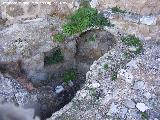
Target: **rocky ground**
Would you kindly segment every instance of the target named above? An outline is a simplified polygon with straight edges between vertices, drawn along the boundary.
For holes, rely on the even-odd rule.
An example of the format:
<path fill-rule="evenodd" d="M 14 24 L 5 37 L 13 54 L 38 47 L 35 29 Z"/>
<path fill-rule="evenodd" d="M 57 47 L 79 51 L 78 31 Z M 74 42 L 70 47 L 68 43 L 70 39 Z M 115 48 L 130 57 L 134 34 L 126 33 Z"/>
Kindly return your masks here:
<path fill-rule="evenodd" d="M 128 12 L 123 14 L 112 13 L 111 9 L 107 9 L 102 12 L 105 16 L 110 18 L 115 25 L 114 27 L 110 28 L 104 27 L 103 31 L 105 39 L 109 36 L 109 41 L 105 42 L 101 39 L 101 42 L 92 40 L 90 42 L 82 41 L 88 37 L 81 35 L 79 47 L 76 46 L 76 40 L 64 42 L 64 46 L 52 41 L 51 34 L 60 30 L 63 23 L 59 17 L 44 16 L 40 18 L 33 18 L 30 20 L 19 20 L 11 24 L 7 20 L 1 18 L 1 11 L 0 14 L 0 103 L 11 103 L 28 108 L 35 108 L 36 114 L 42 118 L 51 117 L 47 120 L 146 120 L 160 120 L 160 103 L 159 105 L 160 97 L 160 53 L 159 28 L 158 15 L 148 16 L 136 14 L 131 14 Z M 86 81 L 82 88 L 76 94 L 76 92 L 81 86 L 81 85 L 85 80 L 83 73 L 77 73 L 79 77 L 78 81 L 74 83 L 76 87 L 64 85 L 60 82 L 56 91 L 56 85 L 52 82 L 45 86 L 42 86 L 35 90 L 33 86 L 28 80 L 34 78 L 33 80 L 45 82 L 47 78 L 45 72 L 59 72 L 70 65 L 74 66 L 74 59 L 78 59 L 80 61 L 77 66 L 81 67 L 81 71 L 86 71 L 90 65 L 90 69 L 86 75 Z M 66 50 L 65 56 L 66 62 L 70 61 L 70 63 L 46 67 L 44 64 L 44 54 L 51 51 L 58 46 L 59 44 L 65 52 Z M 127 46 L 121 41 L 121 37 L 128 35 L 128 33 L 133 33 L 140 37 L 143 47 L 140 54 L 128 55 L 129 52 L 135 52 L 136 48 Z M 20 59 L 22 63 L 22 68 L 18 68 L 19 65 L 14 67 L 10 66 L 12 61 L 17 61 Z M 76 49 L 79 49 L 79 53 L 82 53 L 76 58 L 74 58 L 76 53 Z M 91 31 L 86 34 L 94 37 L 95 33 Z M 99 60 L 83 58 L 86 56 L 90 56 Z M 76 95 L 69 104 L 68 103 L 75 93 Z M 27 73 L 27 75 L 22 77 L 20 73 Z M 5 66 L 6 63 L 9 64 L 9 68 Z M 57 81 L 61 81 L 62 78 L 58 78 Z M 98 39 L 102 37 L 98 36 L 96 39 Z M 105 37 L 106 31 L 108 35 Z M 85 65 L 88 61 L 89 64 Z M 49 116 L 53 113 L 52 117 Z M 21 72 L 20 69 L 24 69 Z"/>
<path fill-rule="evenodd" d="M 124 120 L 141 120 L 145 119 L 154 120 L 159 120 L 160 118 L 159 114 L 160 108 L 159 103 L 160 95 L 159 97 L 160 63 L 160 56 L 159 52 L 160 46 L 159 42 L 142 40 L 143 46 L 143 52 L 139 55 L 133 58 L 128 61 L 124 55 L 124 53 L 126 50 L 122 44 L 118 43 L 116 47 L 107 53 L 98 60 L 94 62 L 86 76 L 86 81 L 85 85 L 81 90 L 77 92 L 76 97 L 72 101 L 72 102 L 67 105 L 59 111 L 53 114 L 49 120 L 109 120 L 115 120 L 119 119 Z M 113 65 L 120 65 L 120 67 L 116 67 L 118 75 L 116 80 L 111 80 L 111 74 L 113 70 L 110 71 Z M 109 67 L 107 70 L 103 68 L 106 63 Z"/>

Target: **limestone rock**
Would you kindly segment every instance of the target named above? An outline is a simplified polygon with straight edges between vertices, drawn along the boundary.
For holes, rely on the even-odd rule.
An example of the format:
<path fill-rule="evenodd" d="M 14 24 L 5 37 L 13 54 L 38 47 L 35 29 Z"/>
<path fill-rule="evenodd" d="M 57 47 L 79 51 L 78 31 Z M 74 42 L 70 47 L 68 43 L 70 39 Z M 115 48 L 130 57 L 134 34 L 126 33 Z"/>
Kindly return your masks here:
<path fill-rule="evenodd" d="M 91 7 L 95 8 L 97 6 L 98 0 L 92 0 L 90 3 Z"/>
<path fill-rule="evenodd" d="M 107 115 L 110 115 L 118 112 L 117 105 L 114 104 L 116 103 L 112 103 L 108 112 Z"/>
<path fill-rule="evenodd" d="M 130 74 L 132 73 L 126 70 L 122 69 L 119 71 L 119 75 L 123 78 L 124 78 L 124 80 L 128 83 L 132 83 L 133 82 L 133 78 L 134 78 L 132 74 Z"/>
<path fill-rule="evenodd" d="M 146 98 L 150 99 L 152 97 L 150 93 L 149 92 L 145 92 L 144 95 Z"/>
<path fill-rule="evenodd" d="M 62 92 L 64 90 L 63 86 L 58 86 L 55 88 L 55 92 L 58 94 Z"/>
<path fill-rule="evenodd" d="M 37 12 L 38 10 L 38 4 L 34 3 L 29 3 L 27 12 L 30 14 L 35 14 L 39 12 Z"/>
<path fill-rule="evenodd" d="M 88 87 L 92 88 L 96 88 L 100 87 L 100 84 L 98 82 L 94 82 Z"/>
<path fill-rule="evenodd" d="M 145 89 L 145 85 L 144 81 L 140 81 L 142 80 L 135 82 L 133 87 L 134 89 L 139 90 Z"/>
<path fill-rule="evenodd" d="M 131 108 L 135 108 L 135 104 L 136 105 L 132 100 L 126 100 L 125 103 L 126 107 Z"/>
<path fill-rule="evenodd" d="M 140 21 L 142 24 L 151 25 L 156 25 L 157 18 L 153 16 L 143 16 L 140 20 Z"/>
<path fill-rule="evenodd" d="M 136 106 L 141 112 L 144 112 L 149 109 L 144 103 L 137 103 Z"/>
<path fill-rule="evenodd" d="M 124 107 L 125 108 L 121 108 L 120 111 L 121 117 L 124 119 L 128 111 L 128 109 Z"/>
<path fill-rule="evenodd" d="M 12 5 L 8 5 L 6 8 L 6 12 L 9 16 L 14 17 L 22 16 L 24 13 L 24 12 L 23 8 L 19 5 L 15 4 L 10 4 Z"/>
<path fill-rule="evenodd" d="M 136 14 L 125 14 L 124 20 L 136 23 L 138 23 L 140 19 L 140 16 Z"/>

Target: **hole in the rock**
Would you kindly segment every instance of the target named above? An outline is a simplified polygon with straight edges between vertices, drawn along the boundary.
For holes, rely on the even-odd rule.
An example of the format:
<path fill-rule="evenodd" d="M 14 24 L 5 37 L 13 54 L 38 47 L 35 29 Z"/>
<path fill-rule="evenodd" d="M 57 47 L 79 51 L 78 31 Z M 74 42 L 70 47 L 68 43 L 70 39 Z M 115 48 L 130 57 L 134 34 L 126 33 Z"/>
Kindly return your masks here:
<path fill-rule="evenodd" d="M 86 73 L 89 69 L 91 64 L 114 46 L 116 41 L 113 35 L 110 33 L 106 31 L 102 30 L 90 30 L 80 35 L 79 39 L 75 40 L 71 40 L 64 44 L 46 53 L 44 53 L 44 69 L 41 71 L 35 72 L 31 78 L 30 76 L 30 79 L 34 86 L 35 86 L 39 89 L 35 92 L 31 93 L 31 94 L 36 95 L 36 100 L 29 100 L 27 101 L 31 101 L 26 107 L 31 107 L 35 109 L 35 114 L 36 116 L 40 116 L 41 120 L 45 120 L 47 118 L 51 117 L 52 114 L 60 109 L 70 102 L 76 93 L 81 87 L 84 83 L 85 81 L 85 77 Z"/>

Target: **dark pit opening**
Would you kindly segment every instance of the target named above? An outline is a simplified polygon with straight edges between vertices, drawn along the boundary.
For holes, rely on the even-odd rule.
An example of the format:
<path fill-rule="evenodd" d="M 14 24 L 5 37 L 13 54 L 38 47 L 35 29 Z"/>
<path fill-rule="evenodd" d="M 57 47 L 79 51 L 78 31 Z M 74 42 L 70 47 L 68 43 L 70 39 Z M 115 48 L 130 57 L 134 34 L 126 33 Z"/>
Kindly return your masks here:
<path fill-rule="evenodd" d="M 40 114 L 39 114 L 42 119 L 43 120 L 45 120 L 45 118 L 49 118 L 52 114 L 60 109 L 70 102 L 75 95 L 78 90 L 82 87 L 85 82 L 86 73 L 89 69 L 93 62 L 103 55 L 105 53 L 108 51 L 115 45 L 116 41 L 113 35 L 110 33 L 106 31 L 102 30 L 90 30 L 80 35 L 78 39 L 74 40 L 74 39 L 69 41 L 68 43 L 62 44 L 57 48 L 54 50 L 50 51 L 50 53 L 45 53 L 45 56 L 47 55 L 46 59 L 45 57 L 45 62 L 46 61 L 48 57 L 51 62 L 50 57 L 55 59 L 53 60 L 59 60 L 50 64 L 45 66 L 45 70 L 50 74 L 50 80 L 47 82 L 43 83 L 42 91 L 44 96 L 40 96 L 41 100 L 40 99 L 40 103 L 43 107 L 44 106 L 46 105 L 45 109 L 41 110 Z M 64 75 L 66 71 L 70 70 L 74 70 L 76 77 L 72 80 L 67 83 L 65 83 L 64 79 Z M 55 87 L 59 87 L 59 93 L 56 93 Z M 49 93 L 53 96 L 51 97 L 52 96 L 47 96 L 47 97 L 44 95 L 49 95 Z M 43 105 L 44 101 L 47 102 Z M 62 91 L 62 87 L 63 85 L 63 89 Z"/>
<path fill-rule="evenodd" d="M 29 97 L 26 97 L 28 100 L 27 104 L 24 105 L 25 108 L 34 108 L 35 110 L 35 116 L 40 116 L 41 120 L 45 120 L 50 117 L 51 117 L 53 113 L 59 110 L 71 101 L 75 95 L 78 90 L 82 87 L 85 82 L 86 78 L 86 72 L 90 70 L 89 69 L 93 62 L 103 55 L 105 53 L 109 51 L 114 46 L 116 41 L 113 35 L 110 33 L 106 31 L 102 30 L 91 30 L 82 34 L 76 39 L 69 40 L 64 43 L 60 43 L 58 47 L 51 50 L 45 53 L 44 54 L 44 66 L 43 70 L 39 71 L 35 71 L 30 77 L 28 77 L 32 83 L 37 89 L 36 91 L 30 93 Z M 36 98 L 37 99 L 33 99 L 31 96 L 35 96 Z M 12 72 L 16 70 L 7 69 Z M 16 74 L 20 71 L 16 72 L 11 74 Z"/>

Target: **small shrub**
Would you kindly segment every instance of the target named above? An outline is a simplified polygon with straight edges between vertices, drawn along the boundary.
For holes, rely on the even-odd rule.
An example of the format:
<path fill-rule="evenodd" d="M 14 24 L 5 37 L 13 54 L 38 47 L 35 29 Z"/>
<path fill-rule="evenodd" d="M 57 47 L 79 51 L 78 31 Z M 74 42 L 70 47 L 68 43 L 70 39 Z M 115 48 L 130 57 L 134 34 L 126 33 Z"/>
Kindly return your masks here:
<path fill-rule="evenodd" d="M 58 42 L 63 42 L 65 38 L 64 34 L 60 33 L 58 33 L 54 35 L 54 40 Z"/>
<path fill-rule="evenodd" d="M 45 65 L 56 64 L 63 61 L 64 56 L 63 55 L 60 49 L 57 49 L 53 54 L 52 52 L 51 56 L 46 56 L 44 59 L 44 63 Z"/>
<path fill-rule="evenodd" d="M 65 34 L 70 36 L 75 34 L 83 32 L 83 30 L 85 30 L 90 27 L 97 27 L 108 26 L 110 25 L 110 21 L 108 19 L 104 18 L 105 17 L 101 14 L 99 14 L 97 10 L 93 8 L 89 7 L 82 7 L 80 8 L 73 13 L 73 15 L 69 16 L 68 19 L 69 22 L 63 25 L 63 31 Z"/>
<path fill-rule="evenodd" d="M 125 10 L 121 10 L 120 7 L 116 7 L 118 6 L 112 8 L 112 10 L 113 13 L 125 13 L 126 11 Z"/>
<path fill-rule="evenodd" d="M 66 84 L 69 84 L 67 83 L 71 80 L 75 80 L 76 78 L 76 74 L 74 70 L 72 69 L 65 71 L 63 79 Z"/>
<path fill-rule="evenodd" d="M 95 89 L 92 89 L 91 91 L 91 95 L 92 97 L 96 97 L 97 95 L 97 93 Z"/>
<path fill-rule="evenodd" d="M 104 67 L 105 71 L 106 70 L 109 68 L 108 64 L 105 64 Z"/>
<path fill-rule="evenodd" d="M 117 79 L 117 72 L 113 72 L 113 74 L 111 76 L 111 80 L 113 80 L 113 81 Z"/>
<path fill-rule="evenodd" d="M 124 58 L 128 60 L 131 59 L 131 54 L 129 52 L 125 52 L 123 55 Z"/>
<path fill-rule="evenodd" d="M 149 114 L 148 116 L 147 112 L 141 112 L 141 118 L 144 120 L 148 120 L 149 118 Z"/>
<path fill-rule="evenodd" d="M 133 51 L 134 54 L 139 54 L 142 50 L 143 49 L 141 41 L 138 39 L 140 38 L 138 38 L 134 35 L 129 35 L 127 36 L 122 38 L 122 41 L 125 45 L 132 46 L 136 47 L 136 51 Z"/>
<path fill-rule="evenodd" d="M 122 42 L 127 45 L 129 46 L 133 46 L 138 47 L 142 45 L 140 39 L 139 41 L 139 37 L 138 39 L 135 35 L 129 35 L 127 36 L 122 38 Z"/>

